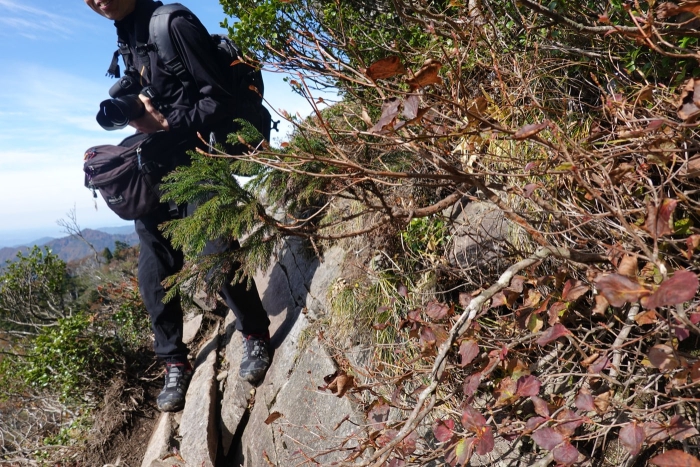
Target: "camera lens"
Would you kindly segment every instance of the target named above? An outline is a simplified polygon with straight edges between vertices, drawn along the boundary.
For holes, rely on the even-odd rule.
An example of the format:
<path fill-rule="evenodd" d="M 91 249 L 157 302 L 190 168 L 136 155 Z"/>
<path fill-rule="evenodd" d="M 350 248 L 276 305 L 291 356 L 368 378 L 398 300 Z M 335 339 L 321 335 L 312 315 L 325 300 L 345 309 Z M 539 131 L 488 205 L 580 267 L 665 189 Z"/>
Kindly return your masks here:
<path fill-rule="evenodd" d="M 138 118 L 143 115 L 145 108 L 142 102 L 137 95 L 129 95 L 121 97 L 107 100 L 100 103 L 100 110 L 97 115 L 96 119 L 99 125 L 106 130 L 110 131 L 124 128 L 132 120 Z"/>

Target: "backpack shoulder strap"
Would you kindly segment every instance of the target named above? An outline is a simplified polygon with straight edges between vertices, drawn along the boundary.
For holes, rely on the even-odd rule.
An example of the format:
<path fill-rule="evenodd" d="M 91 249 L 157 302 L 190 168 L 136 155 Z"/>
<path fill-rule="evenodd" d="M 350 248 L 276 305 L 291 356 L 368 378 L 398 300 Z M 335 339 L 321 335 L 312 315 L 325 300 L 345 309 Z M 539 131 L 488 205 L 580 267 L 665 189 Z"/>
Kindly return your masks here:
<path fill-rule="evenodd" d="M 184 63 L 173 43 L 170 33 L 170 24 L 173 17 L 179 14 L 186 14 L 192 12 L 182 4 L 175 3 L 158 7 L 154 12 L 149 23 L 149 37 L 152 44 L 154 45 L 158 55 L 168 70 L 176 75 L 184 85 L 185 89 L 190 89 L 193 80 Z"/>

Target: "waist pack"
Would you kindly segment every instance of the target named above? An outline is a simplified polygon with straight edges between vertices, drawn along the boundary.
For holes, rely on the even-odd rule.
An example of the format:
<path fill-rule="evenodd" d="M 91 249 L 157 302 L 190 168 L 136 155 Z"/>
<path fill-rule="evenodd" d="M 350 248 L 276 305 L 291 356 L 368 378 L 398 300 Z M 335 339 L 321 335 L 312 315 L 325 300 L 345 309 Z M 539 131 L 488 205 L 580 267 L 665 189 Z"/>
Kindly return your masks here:
<path fill-rule="evenodd" d="M 138 134 L 128 137 L 117 145 L 103 145 L 92 147 L 86 151 L 84 160 L 85 186 L 93 191 L 94 198 L 100 192 L 108 207 L 124 220 L 132 220 L 137 219 L 155 210 L 160 204 L 160 194 L 159 186 L 163 176 L 185 161 L 187 150 L 193 147 L 189 140 L 174 141 L 165 133 L 155 133 L 150 135 Z"/>

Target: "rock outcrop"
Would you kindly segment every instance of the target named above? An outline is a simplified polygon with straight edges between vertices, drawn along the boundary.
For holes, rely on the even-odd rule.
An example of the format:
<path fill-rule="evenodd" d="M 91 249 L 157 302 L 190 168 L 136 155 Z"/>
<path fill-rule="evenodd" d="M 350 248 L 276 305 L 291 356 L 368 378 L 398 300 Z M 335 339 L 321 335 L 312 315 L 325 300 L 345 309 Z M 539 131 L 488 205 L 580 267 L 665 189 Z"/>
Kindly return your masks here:
<path fill-rule="evenodd" d="M 216 328 L 198 351 L 195 361 L 195 373 L 187 395 L 187 407 L 179 414 L 161 414 L 141 467 L 181 466 L 194 467 L 213 467 L 227 465 L 254 467 L 273 465 L 305 465 L 305 460 L 314 457 L 316 461 L 326 463 L 340 459 L 339 446 L 352 447 L 353 437 L 363 425 L 362 414 L 348 398 L 339 398 L 329 392 L 318 391 L 324 383 L 324 377 L 336 371 L 335 363 L 320 343 L 314 338 L 301 339 L 311 320 L 306 317 L 322 313 L 328 306 L 326 295 L 331 283 L 339 277 L 344 256 L 341 248 L 331 248 L 322 259 L 311 257 L 296 239 L 290 239 L 268 272 L 257 274 L 256 284 L 272 324 L 270 328 L 274 353 L 272 364 L 264 380 L 257 387 L 238 379 L 237 373 L 242 353 L 242 338 L 235 330 L 235 320 L 230 312 L 221 331 Z M 200 332 L 201 318 L 196 316 L 185 325 L 191 339 Z"/>

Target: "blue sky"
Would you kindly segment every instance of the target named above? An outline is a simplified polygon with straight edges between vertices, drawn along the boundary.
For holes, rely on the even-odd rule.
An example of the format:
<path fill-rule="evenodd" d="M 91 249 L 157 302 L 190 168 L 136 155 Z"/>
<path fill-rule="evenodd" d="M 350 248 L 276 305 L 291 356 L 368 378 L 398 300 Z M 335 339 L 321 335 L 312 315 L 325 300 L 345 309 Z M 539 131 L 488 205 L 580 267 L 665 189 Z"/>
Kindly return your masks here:
<path fill-rule="evenodd" d="M 45 236 L 62 236 L 60 227 L 55 223 L 75 207 L 78 223 L 84 228 L 126 225 L 130 223 L 120 219 L 108 209 L 101 198 L 94 200 L 83 184 L 82 159 L 85 149 L 100 144 L 115 144 L 132 132 L 128 129 L 110 133 L 103 130 L 94 122 L 99 102 L 108 97 L 107 92 L 114 80 L 105 75 L 117 43 L 113 23 L 90 10 L 82 0 L 0 0 L 0 131 L 0 247 Z M 306 102 L 292 93 L 279 75 L 265 74 L 266 94 L 271 108 L 295 113 L 308 114 Z M 219 26 L 225 15 L 217 0 L 182 0 L 202 21 L 210 32 L 224 32 Z M 288 131 L 288 125 L 272 139 L 279 143 Z"/>

